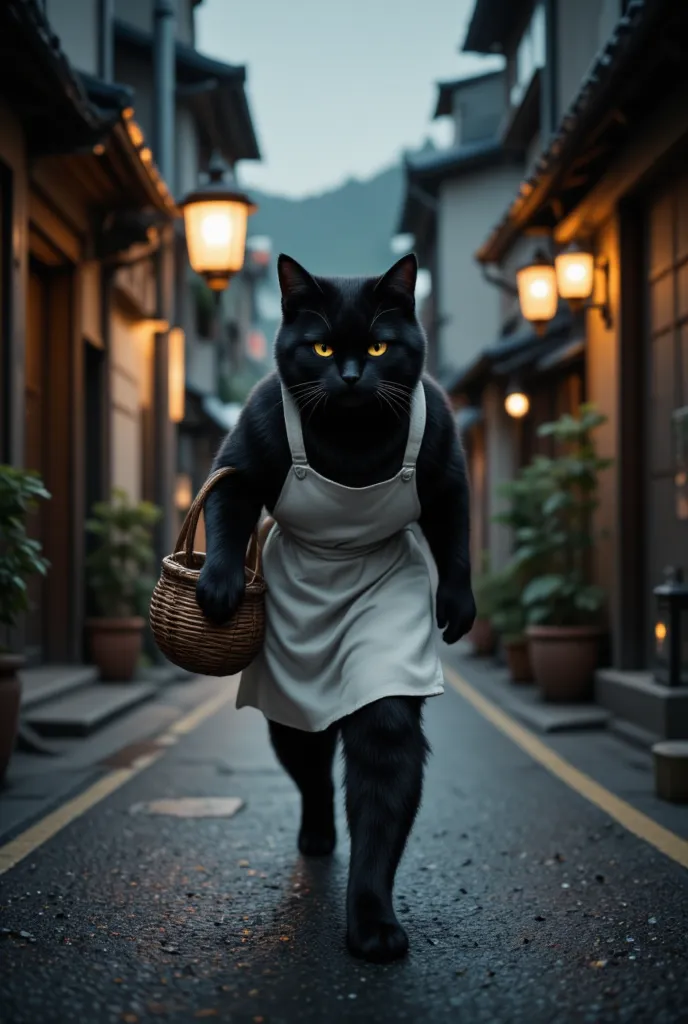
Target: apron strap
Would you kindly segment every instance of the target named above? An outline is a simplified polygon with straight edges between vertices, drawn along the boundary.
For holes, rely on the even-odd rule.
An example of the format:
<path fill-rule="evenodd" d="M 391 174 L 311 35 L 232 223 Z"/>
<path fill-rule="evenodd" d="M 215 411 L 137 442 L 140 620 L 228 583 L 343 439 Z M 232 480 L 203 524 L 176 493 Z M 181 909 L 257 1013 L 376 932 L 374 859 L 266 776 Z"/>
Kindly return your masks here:
<path fill-rule="evenodd" d="M 308 465 L 307 461 L 300 414 L 297 405 L 287 388 L 282 382 L 281 387 L 286 430 L 293 463 L 297 467 L 304 467 Z"/>
<path fill-rule="evenodd" d="M 405 479 L 409 479 L 415 469 L 417 459 L 423 439 L 426 425 L 426 398 L 423 384 L 421 379 L 417 385 L 413 395 L 410 419 L 408 440 L 403 460 L 402 471 Z"/>

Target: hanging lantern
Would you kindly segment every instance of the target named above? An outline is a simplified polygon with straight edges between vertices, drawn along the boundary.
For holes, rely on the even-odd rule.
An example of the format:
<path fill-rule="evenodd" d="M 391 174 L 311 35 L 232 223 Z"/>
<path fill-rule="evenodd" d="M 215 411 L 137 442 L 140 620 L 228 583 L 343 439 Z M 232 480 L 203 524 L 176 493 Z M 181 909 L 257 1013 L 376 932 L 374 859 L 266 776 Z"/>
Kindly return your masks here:
<path fill-rule="evenodd" d="M 214 154 L 209 163 L 208 183 L 187 194 L 179 203 L 184 212 L 185 228 L 189 260 L 194 271 L 204 277 L 211 289 L 222 292 L 227 286 L 232 276 L 242 269 L 244 263 L 248 216 L 257 209 L 248 196 L 237 189 L 231 170 L 219 154 Z"/>
<path fill-rule="evenodd" d="M 573 306 L 580 305 L 592 295 L 594 284 L 594 259 L 593 254 L 575 243 L 572 243 L 555 257 L 555 267 L 558 290 L 560 297 L 570 302 Z"/>
<path fill-rule="evenodd" d="M 688 585 L 684 582 L 682 568 L 667 572 L 667 582 L 655 588 L 653 592 L 657 600 L 657 611 L 654 629 L 656 667 L 655 676 L 661 682 L 670 686 L 688 686 Z"/>
<path fill-rule="evenodd" d="M 509 416 L 518 419 L 522 418 L 528 414 L 530 407 L 530 401 L 528 395 L 517 382 L 512 382 L 507 389 L 504 404 L 505 409 Z"/>
<path fill-rule="evenodd" d="M 558 304 L 557 281 L 556 272 L 551 260 L 539 251 L 532 260 L 517 271 L 516 277 L 520 307 L 523 317 L 534 325 L 537 333 L 543 333 L 546 325 L 556 314 Z"/>

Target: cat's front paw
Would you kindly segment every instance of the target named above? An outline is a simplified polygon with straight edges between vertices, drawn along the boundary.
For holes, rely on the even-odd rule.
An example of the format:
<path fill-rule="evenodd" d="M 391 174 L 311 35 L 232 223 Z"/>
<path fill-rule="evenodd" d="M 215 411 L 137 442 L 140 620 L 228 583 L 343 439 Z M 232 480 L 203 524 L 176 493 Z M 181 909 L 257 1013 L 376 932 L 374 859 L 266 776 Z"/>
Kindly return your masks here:
<path fill-rule="evenodd" d="M 205 617 L 211 622 L 217 625 L 223 625 L 229 621 L 243 599 L 245 590 L 245 573 L 242 565 L 240 572 L 228 570 L 225 566 L 207 559 L 196 586 L 196 600 Z"/>
<path fill-rule="evenodd" d="M 472 628 L 476 615 L 476 608 L 470 584 L 449 580 L 440 580 L 437 593 L 436 606 L 438 627 L 443 630 L 443 641 L 448 644 L 454 644 Z"/>
<path fill-rule="evenodd" d="M 352 955 L 376 963 L 387 963 L 407 955 L 409 945 L 408 936 L 399 923 L 390 907 L 385 905 L 387 901 L 369 893 L 360 895 L 349 902 L 347 926 L 347 946 Z"/>

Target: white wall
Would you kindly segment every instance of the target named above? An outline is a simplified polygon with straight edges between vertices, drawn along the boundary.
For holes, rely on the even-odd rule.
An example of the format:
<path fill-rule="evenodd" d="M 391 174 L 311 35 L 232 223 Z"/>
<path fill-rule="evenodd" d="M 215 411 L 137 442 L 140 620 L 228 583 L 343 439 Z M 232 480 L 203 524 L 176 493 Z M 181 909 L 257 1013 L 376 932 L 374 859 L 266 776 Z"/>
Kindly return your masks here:
<path fill-rule="evenodd" d="M 439 316 L 451 318 L 439 331 L 439 368 L 448 367 L 461 368 L 486 346 L 492 343 L 500 332 L 500 295 L 496 288 L 485 281 L 474 255 L 517 192 L 521 177 L 517 167 L 496 167 L 445 181 L 440 190 L 440 211 L 438 237 Z"/>
<path fill-rule="evenodd" d="M 98 41 L 99 37 L 98 0 L 46 0 L 46 12 L 51 25 L 60 41 L 60 45 L 75 68 L 86 73 L 98 75 Z"/>
<path fill-rule="evenodd" d="M 614 642 L 618 643 L 618 594 L 614 591 L 619 579 L 618 562 L 622 554 L 617 545 L 616 527 L 619 521 L 618 495 L 619 479 L 618 453 L 619 449 L 619 379 L 622 341 L 620 331 L 620 267 L 619 230 L 617 218 L 613 217 L 598 232 L 595 242 L 598 257 L 609 261 L 610 272 L 609 295 L 613 324 L 609 329 L 598 312 L 590 311 L 586 316 L 586 383 L 587 399 L 608 417 L 608 422 L 597 431 L 595 436 L 599 456 L 614 459 L 612 466 L 600 475 L 599 506 L 593 519 L 599 539 L 593 551 L 593 569 L 596 582 L 605 588 L 609 599 L 609 611 Z"/>
<path fill-rule="evenodd" d="M 110 322 L 111 342 L 111 438 L 112 448 L 111 457 L 112 473 L 111 486 L 124 489 L 133 501 L 140 500 L 142 480 L 142 435 L 141 410 L 148 386 L 148 362 L 152 357 L 152 350 L 146 345 L 135 323 L 117 310 L 113 309 Z"/>

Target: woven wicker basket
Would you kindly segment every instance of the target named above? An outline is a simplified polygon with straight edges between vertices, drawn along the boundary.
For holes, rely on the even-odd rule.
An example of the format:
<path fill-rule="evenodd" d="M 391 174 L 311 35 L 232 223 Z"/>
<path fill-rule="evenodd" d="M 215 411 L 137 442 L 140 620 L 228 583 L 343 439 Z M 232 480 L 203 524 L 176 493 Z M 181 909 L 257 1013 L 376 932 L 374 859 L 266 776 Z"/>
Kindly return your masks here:
<path fill-rule="evenodd" d="M 228 467 L 217 471 L 205 482 L 188 512 L 178 538 L 175 553 L 164 558 L 160 577 L 153 594 L 150 607 L 150 623 L 157 646 L 171 663 L 196 674 L 214 676 L 229 676 L 242 671 L 252 662 L 262 646 L 265 629 L 265 593 L 267 588 L 261 573 L 261 554 L 257 531 L 252 535 L 246 558 L 246 587 L 244 599 L 229 622 L 221 626 L 215 625 L 206 619 L 196 601 L 196 587 L 206 556 L 193 550 L 196 530 L 206 497 L 216 483 L 234 471 Z"/>

